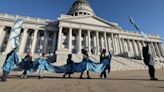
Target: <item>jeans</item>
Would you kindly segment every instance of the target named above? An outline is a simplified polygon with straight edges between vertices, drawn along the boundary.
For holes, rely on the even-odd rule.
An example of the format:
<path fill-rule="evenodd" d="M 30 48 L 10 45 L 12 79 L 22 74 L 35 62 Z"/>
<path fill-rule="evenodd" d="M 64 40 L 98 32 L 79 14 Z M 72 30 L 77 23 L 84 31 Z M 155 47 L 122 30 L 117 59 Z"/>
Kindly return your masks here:
<path fill-rule="evenodd" d="M 155 70 L 154 66 L 150 65 L 148 65 L 150 78 L 155 78 Z"/>
<path fill-rule="evenodd" d="M 102 73 L 101 71 L 100 77 L 102 78 L 104 74 L 104 78 L 106 78 L 107 77 L 105 69 Z"/>

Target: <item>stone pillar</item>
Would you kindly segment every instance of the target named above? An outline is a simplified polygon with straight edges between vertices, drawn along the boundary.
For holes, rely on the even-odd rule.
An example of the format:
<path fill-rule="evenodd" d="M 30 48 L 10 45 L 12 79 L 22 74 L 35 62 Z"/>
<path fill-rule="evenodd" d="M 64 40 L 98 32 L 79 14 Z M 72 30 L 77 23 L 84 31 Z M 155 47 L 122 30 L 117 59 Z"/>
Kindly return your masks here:
<path fill-rule="evenodd" d="M 26 43 L 28 35 L 27 30 L 28 32 L 28 29 L 24 29 L 22 38 L 19 49 L 19 53 L 22 54 L 24 53 Z"/>
<path fill-rule="evenodd" d="M 158 57 L 161 57 L 158 45 L 159 44 L 155 43 L 156 52 Z"/>
<path fill-rule="evenodd" d="M 43 48 L 43 52 L 46 53 L 47 51 L 47 37 L 48 39 L 47 34 L 47 30 L 44 30 L 44 39 Z"/>
<path fill-rule="evenodd" d="M 60 50 L 61 48 L 61 43 L 62 35 L 62 31 L 63 27 L 59 27 L 58 37 L 57 50 Z"/>
<path fill-rule="evenodd" d="M 81 54 L 81 49 L 82 41 L 81 37 L 82 33 L 82 29 L 79 29 L 78 36 L 78 54 Z"/>
<path fill-rule="evenodd" d="M 88 30 L 88 53 L 91 53 L 91 41 L 90 34 L 90 30 Z"/>
<path fill-rule="evenodd" d="M 37 36 L 38 30 L 35 30 L 34 33 L 32 44 L 31 52 L 34 53 L 35 52 L 36 42 L 37 40 Z"/>
<path fill-rule="evenodd" d="M 131 48 L 130 41 L 131 40 L 127 39 L 128 48 L 128 52 L 131 52 Z"/>
<path fill-rule="evenodd" d="M 116 51 L 115 48 L 115 43 L 113 35 L 113 33 L 111 33 L 112 46 L 113 51 L 112 52 L 114 55 Z"/>
<path fill-rule="evenodd" d="M 137 56 L 138 54 L 137 46 L 136 45 L 135 40 L 132 40 L 133 45 L 131 46 L 133 46 L 133 50 L 134 56 Z"/>
<path fill-rule="evenodd" d="M 96 49 L 97 45 L 95 44 L 97 44 L 96 40 L 97 42 L 96 38 L 96 34 L 94 34 L 93 39 L 93 53 L 96 54 L 97 48 Z"/>
<path fill-rule="evenodd" d="M 125 43 L 124 39 L 121 39 L 122 43 L 122 53 L 125 53 L 126 52 L 125 47 Z"/>
<path fill-rule="evenodd" d="M 142 55 L 142 47 L 141 49 L 140 44 L 138 40 L 137 40 L 138 52 L 139 56 Z"/>
<path fill-rule="evenodd" d="M 156 57 L 157 56 L 155 50 L 153 43 L 152 41 L 150 44 L 153 54 L 153 57 Z"/>
<path fill-rule="evenodd" d="M 52 50 L 54 54 L 56 47 L 56 41 L 57 37 L 56 39 L 57 35 L 55 31 L 54 33 L 53 39 L 53 43 Z"/>
<path fill-rule="evenodd" d="M 154 54 L 156 58 L 158 55 L 154 42 L 151 43 L 154 50 Z"/>
<path fill-rule="evenodd" d="M 118 35 L 115 36 L 116 46 L 116 51 L 118 55 L 120 53 L 120 49 L 119 44 Z"/>
<path fill-rule="evenodd" d="M 5 28 L 4 26 L 0 26 L 0 33 L 1 37 L 0 42 L 0 46 L 1 48 L 5 35 L 4 27 Z"/>
<path fill-rule="evenodd" d="M 118 40 L 120 49 L 120 53 L 118 54 L 122 54 L 123 52 L 122 42 L 119 34 L 118 36 Z"/>
<path fill-rule="evenodd" d="M 100 32 L 96 31 L 96 37 L 97 49 L 97 55 L 101 54 L 100 53 L 99 40 L 99 33 Z"/>
<path fill-rule="evenodd" d="M 105 48 L 108 53 L 108 49 L 107 40 L 106 32 L 104 32 L 104 38 Z"/>
<path fill-rule="evenodd" d="M 162 45 L 162 43 L 159 43 L 158 45 L 160 52 L 161 56 L 164 57 L 164 51 Z"/>
<path fill-rule="evenodd" d="M 69 40 L 68 44 L 69 42 L 68 49 L 69 49 L 69 53 L 72 53 L 72 28 L 70 28 L 69 31 Z"/>
<path fill-rule="evenodd" d="M 108 51 L 111 51 L 111 38 L 109 37 L 107 37 L 108 45 Z"/>

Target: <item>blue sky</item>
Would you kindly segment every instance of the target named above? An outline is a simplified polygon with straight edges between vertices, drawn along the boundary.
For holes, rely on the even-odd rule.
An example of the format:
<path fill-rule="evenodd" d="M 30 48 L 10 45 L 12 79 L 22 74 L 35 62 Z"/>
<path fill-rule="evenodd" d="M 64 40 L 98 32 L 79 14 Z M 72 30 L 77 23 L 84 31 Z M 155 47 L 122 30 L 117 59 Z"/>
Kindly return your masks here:
<path fill-rule="evenodd" d="M 136 31 L 135 29 L 130 23 L 127 16 L 131 16 L 138 24 L 141 28 L 141 30 L 145 33 L 157 34 L 161 36 L 164 40 L 164 0 L 88 0 L 88 1 L 95 12 L 97 16 L 98 16 L 106 20 L 114 22 L 119 23 L 120 26 L 125 29 Z M 7 13 L 15 15 L 21 15 L 26 16 L 43 18 L 56 20 L 60 15 L 61 14 L 66 14 L 71 6 L 75 0 L 0 0 L 0 12 L 3 13 Z"/>

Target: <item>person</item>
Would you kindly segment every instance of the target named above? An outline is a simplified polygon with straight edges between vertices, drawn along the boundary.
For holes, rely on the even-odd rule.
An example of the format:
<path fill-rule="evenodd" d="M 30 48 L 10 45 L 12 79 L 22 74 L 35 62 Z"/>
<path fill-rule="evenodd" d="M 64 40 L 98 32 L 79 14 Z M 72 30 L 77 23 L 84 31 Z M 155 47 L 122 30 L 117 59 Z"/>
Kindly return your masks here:
<path fill-rule="evenodd" d="M 3 72 L 3 74 L 1 80 L 2 82 L 6 82 L 7 81 L 7 77 L 12 69 L 13 69 L 15 64 L 18 66 L 19 64 L 19 59 L 15 51 L 16 49 L 17 48 L 14 49 L 10 52 L 7 54 L 5 62 L 2 68 Z"/>
<path fill-rule="evenodd" d="M 46 57 L 45 53 L 42 53 L 41 57 L 38 58 L 39 67 L 38 65 L 39 73 L 39 79 L 43 79 L 44 77 L 44 73 L 43 75 L 45 68 L 46 70 L 47 66 L 46 63 L 47 65 Z"/>
<path fill-rule="evenodd" d="M 100 78 L 104 78 L 102 77 L 107 78 L 106 71 L 108 68 L 108 74 L 110 71 L 110 64 L 111 58 L 112 56 L 110 52 L 109 51 L 109 55 L 107 57 L 106 55 L 106 51 L 107 50 L 103 49 L 100 55 L 100 63 L 102 63 L 104 59 L 108 59 L 108 63 L 105 69 L 101 72 L 100 77 Z"/>
<path fill-rule="evenodd" d="M 88 62 L 89 60 L 89 58 L 87 50 L 82 49 L 83 58 L 83 62 L 87 60 Z M 87 79 L 91 79 L 90 74 L 89 76 L 89 71 L 87 71 Z M 84 72 L 85 71 L 81 72 L 80 77 L 80 79 L 83 79 L 83 77 L 82 77 Z"/>
<path fill-rule="evenodd" d="M 146 47 L 143 47 L 142 52 L 143 52 L 143 56 L 144 60 L 143 60 L 146 66 L 147 64 L 149 71 L 150 80 L 158 80 L 155 76 L 155 70 L 154 66 L 155 64 L 154 59 L 152 55 L 151 53 L 150 55 L 149 48 L 148 41 L 146 44 Z"/>
<path fill-rule="evenodd" d="M 33 67 L 32 54 L 31 52 L 27 54 L 23 60 L 21 64 L 21 65 L 24 70 L 24 71 L 21 76 L 21 79 L 27 79 L 27 71 Z"/>
<path fill-rule="evenodd" d="M 72 58 L 72 54 L 68 54 L 67 65 L 68 65 L 67 69 L 68 73 L 67 71 L 63 76 L 64 79 L 67 74 L 68 74 L 68 77 L 71 78 L 72 70 L 72 66 L 73 62 Z"/>

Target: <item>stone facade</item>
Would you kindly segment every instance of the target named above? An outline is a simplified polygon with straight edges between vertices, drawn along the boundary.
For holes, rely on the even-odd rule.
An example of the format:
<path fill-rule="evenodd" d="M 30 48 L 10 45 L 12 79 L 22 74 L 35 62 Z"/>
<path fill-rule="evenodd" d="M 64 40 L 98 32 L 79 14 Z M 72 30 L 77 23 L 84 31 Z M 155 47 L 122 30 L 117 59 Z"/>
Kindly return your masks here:
<path fill-rule="evenodd" d="M 31 51 L 34 55 L 34 57 L 38 57 L 42 52 L 50 54 L 55 52 L 56 57 L 56 61 L 63 65 L 66 62 L 67 54 L 72 53 L 75 59 L 80 61 L 79 57 L 81 57 L 81 49 L 87 49 L 90 55 L 100 55 L 100 51 L 105 48 L 107 51 L 111 51 L 113 54 L 118 56 L 138 59 L 142 59 L 142 47 L 145 46 L 145 40 L 140 33 L 136 32 L 129 32 L 121 28 L 117 23 L 109 22 L 95 15 L 94 11 L 92 9 L 86 0 L 76 0 L 72 7 L 67 15 L 62 15 L 56 20 L 52 20 L 36 18 L 26 17 L 28 16 L 11 15 L 3 13 L 4 14 L 0 14 L 0 50 L 2 55 L 6 55 L 10 46 L 8 46 L 9 37 L 10 35 L 10 31 L 12 26 L 15 22 L 17 18 L 24 19 L 25 22 L 21 31 L 20 38 L 20 45 L 18 50 L 19 56 L 24 56 L 27 52 Z M 149 43 L 154 57 L 156 61 L 164 61 L 164 51 L 161 39 L 158 35 L 153 35 L 147 34 Z"/>

